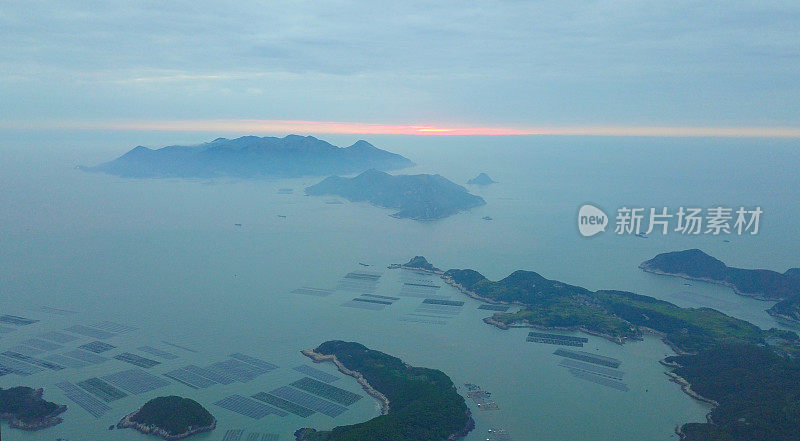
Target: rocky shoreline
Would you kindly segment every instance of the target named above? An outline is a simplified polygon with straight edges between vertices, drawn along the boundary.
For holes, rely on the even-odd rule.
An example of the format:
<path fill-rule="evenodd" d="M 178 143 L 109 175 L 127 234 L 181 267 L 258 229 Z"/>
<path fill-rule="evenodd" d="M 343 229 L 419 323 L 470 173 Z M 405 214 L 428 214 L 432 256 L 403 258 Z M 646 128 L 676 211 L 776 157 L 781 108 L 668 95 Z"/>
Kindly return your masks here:
<path fill-rule="evenodd" d="M 715 407 L 719 406 L 719 403 L 712 399 L 702 396 L 692 389 L 692 385 L 685 379 L 679 375 L 673 372 L 668 371 L 664 373 L 670 377 L 670 381 L 672 381 L 681 386 L 681 390 L 688 395 L 694 399 L 711 405 Z M 669 366 L 668 362 L 663 364 L 666 366 Z"/>
<path fill-rule="evenodd" d="M 13 413 L 6 413 L 0 414 L 0 420 L 7 420 L 10 427 L 27 431 L 35 431 L 58 425 L 64 420 L 59 415 L 66 411 L 67 407 L 62 405 L 58 410 L 48 415 L 29 422 L 25 422 L 16 417 Z"/>
<path fill-rule="evenodd" d="M 738 295 L 751 298 L 762 301 L 780 301 L 780 298 L 771 298 L 766 296 L 762 293 L 748 293 L 740 291 L 734 284 L 725 281 L 702 277 L 696 277 L 688 275 L 684 273 L 671 273 L 657 269 L 643 263 L 638 267 L 645 272 L 658 275 L 677 277 L 688 280 L 704 282 L 726 287 L 731 289 Z"/>
<path fill-rule="evenodd" d="M 51 413 L 27 422 L 23 421 L 14 413 L 0 413 L 0 420 L 7 420 L 10 427 L 27 431 L 36 431 L 57 425 L 63 422 L 63 418 L 59 416 L 67 410 L 67 405 L 60 405 Z M 42 400 L 44 389 L 40 388 L 33 391 L 35 399 Z"/>
<path fill-rule="evenodd" d="M 381 415 L 388 414 L 390 407 L 390 403 L 388 399 L 385 395 L 373 388 L 360 372 L 348 369 L 339 361 L 335 355 L 329 355 L 321 354 L 311 349 L 301 351 L 301 353 L 310 358 L 314 363 L 332 362 L 341 373 L 353 377 L 361 385 L 365 392 L 379 401 Z M 467 409 L 468 422 L 462 429 L 457 432 L 450 435 L 447 439 L 449 441 L 455 441 L 464 437 L 475 428 L 475 423 L 469 409 Z M 308 441 L 307 435 L 317 432 L 311 428 L 301 428 L 294 433 L 296 441 Z"/>
<path fill-rule="evenodd" d="M 332 362 L 341 373 L 353 377 L 361 385 L 365 392 L 379 401 L 380 405 L 380 412 L 382 416 L 388 414 L 390 403 L 387 397 L 372 387 L 363 376 L 361 373 L 348 369 L 337 359 L 335 355 L 327 355 L 318 353 L 311 349 L 307 349 L 300 352 L 304 355 L 312 359 L 314 363 Z"/>
<path fill-rule="evenodd" d="M 116 425 L 117 429 L 131 428 L 145 434 L 154 435 L 169 441 L 173 441 L 183 439 L 196 434 L 211 431 L 216 428 L 217 421 L 214 419 L 213 423 L 207 426 L 193 427 L 190 426 L 188 430 L 180 434 L 174 435 L 159 427 L 149 425 L 130 420 L 140 411 L 138 409 L 122 418 Z"/>
<path fill-rule="evenodd" d="M 668 371 L 664 373 L 669 377 L 671 381 L 679 385 L 684 393 L 696 400 L 710 405 L 713 407 L 719 406 L 719 402 L 701 395 L 692 389 L 692 385 L 684 378 L 672 371 Z M 680 439 L 685 439 L 686 436 L 682 429 L 684 428 L 681 424 L 675 427 L 675 432 Z M 664 359 L 659 362 L 664 366 L 670 368 L 676 368 L 681 366 L 673 362 L 669 362 Z M 711 411 L 706 414 L 706 421 L 713 424 L 711 417 Z"/>

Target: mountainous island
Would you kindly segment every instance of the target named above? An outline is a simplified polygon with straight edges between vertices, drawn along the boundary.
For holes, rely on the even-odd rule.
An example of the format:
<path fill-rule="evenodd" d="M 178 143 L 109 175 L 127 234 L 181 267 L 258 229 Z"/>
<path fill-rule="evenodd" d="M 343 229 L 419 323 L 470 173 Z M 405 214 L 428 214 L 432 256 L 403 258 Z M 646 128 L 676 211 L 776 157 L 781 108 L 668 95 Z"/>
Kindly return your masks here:
<path fill-rule="evenodd" d="M 647 272 L 709 282 L 729 287 L 739 294 L 762 300 L 780 301 L 767 311 L 772 315 L 787 320 L 800 321 L 800 268 L 792 268 L 783 273 L 762 269 L 745 269 L 729 267 L 719 260 L 698 249 L 691 249 L 682 251 L 663 253 L 641 264 L 640 268 Z"/>
<path fill-rule="evenodd" d="M 6 389 L 0 388 L 0 418 L 9 421 L 9 426 L 15 428 L 26 430 L 37 430 L 56 425 L 63 421 L 59 415 L 67 410 L 66 406 L 53 403 L 43 399 L 43 389 L 33 389 L 29 387 L 18 386 Z"/>
<path fill-rule="evenodd" d="M 491 281 L 472 269 L 453 269 L 443 272 L 442 279 L 466 294 L 482 301 L 519 304 L 523 308 L 517 313 L 496 313 L 483 321 L 503 329 L 518 326 L 557 330 L 579 330 L 620 342 L 641 339 L 644 332 L 656 333 L 679 354 L 661 362 L 672 370 L 667 373 L 688 395 L 714 405 L 706 423 L 690 423 L 677 428 L 682 439 L 692 441 L 753 441 L 798 440 L 797 429 L 800 417 L 800 339 L 795 332 L 776 329 L 764 330 L 746 321 L 731 317 L 710 308 L 682 308 L 665 301 L 624 291 L 602 290 L 593 292 L 584 288 L 545 278 L 536 272 L 519 270 L 499 281 Z M 418 255 L 413 261 L 414 269 L 423 270 L 430 263 Z"/>
<path fill-rule="evenodd" d="M 424 256 L 416 256 L 412 258 L 407 263 L 403 264 L 396 264 L 390 265 L 390 268 L 398 268 L 414 270 L 419 270 L 432 273 L 439 275 L 444 274 L 441 270 L 430 263 L 427 260 Z"/>
<path fill-rule="evenodd" d="M 337 195 L 354 202 L 366 201 L 376 206 L 400 210 L 390 216 L 398 218 L 408 218 L 416 220 L 433 220 L 442 218 L 485 204 L 484 198 L 470 194 L 465 188 L 439 175 L 420 174 L 416 175 L 394 175 L 372 169 L 352 178 L 347 178 L 336 176 L 328 177 L 321 182 L 305 189 L 307 195 Z"/>
<path fill-rule="evenodd" d="M 467 185 L 489 185 L 497 182 L 493 180 L 486 174 L 482 172 L 475 177 L 467 181 Z"/>
<path fill-rule="evenodd" d="M 284 178 L 304 176 L 317 176 L 358 173 L 368 169 L 395 170 L 414 165 L 412 161 L 400 155 L 380 149 L 365 141 L 361 140 L 346 148 L 341 148 L 311 136 L 289 135 L 283 138 L 247 136 L 234 139 L 219 138 L 207 143 L 189 146 L 169 146 L 157 149 L 138 146 L 116 159 L 94 167 L 78 167 L 84 171 L 102 172 L 122 177 L 143 178 L 205 178 L 224 177 L 247 178 Z"/>
<path fill-rule="evenodd" d="M 409 366 L 400 359 L 353 342 L 329 341 L 312 350 L 306 350 L 302 353 L 318 362 L 333 362 L 342 373 L 355 377 L 368 393 L 382 402 L 382 415 L 362 423 L 336 427 L 328 431 L 318 431 L 312 428 L 302 428 L 295 433 L 296 441 L 344 441 L 367 440 L 400 441 L 453 441 L 463 437 L 474 428 L 474 422 L 463 397 L 459 395 L 450 378 L 439 370 Z"/>
<path fill-rule="evenodd" d="M 167 440 L 179 440 L 200 433 L 210 431 L 216 428 L 216 419 L 202 406 L 192 399 L 175 396 L 158 397 L 150 400 L 139 409 L 125 416 L 117 425 L 118 429 L 132 428 L 142 433 L 157 436 Z"/>

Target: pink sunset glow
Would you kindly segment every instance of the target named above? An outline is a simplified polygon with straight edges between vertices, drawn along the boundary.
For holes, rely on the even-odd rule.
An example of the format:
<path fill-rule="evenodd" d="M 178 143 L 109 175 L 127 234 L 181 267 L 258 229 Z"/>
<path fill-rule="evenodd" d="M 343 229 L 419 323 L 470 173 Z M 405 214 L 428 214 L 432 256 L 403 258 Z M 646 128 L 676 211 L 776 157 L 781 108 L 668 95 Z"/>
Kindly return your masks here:
<path fill-rule="evenodd" d="M 585 136 L 634 136 L 657 137 L 753 137 L 776 138 L 800 138 L 800 127 L 697 127 L 675 126 L 554 126 L 532 127 L 493 127 L 460 125 L 454 126 L 424 125 L 407 125 L 330 121 L 238 119 L 194 119 L 190 120 L 93 120 L 70 121 L 12 122 L 0 123 L 2 127 L 9 129 L 68 129 L 91 130 L 172 131 L 205 132 L 274 133 L 355 134 L 376 135 L 468 136 L 540 135 Z"/>

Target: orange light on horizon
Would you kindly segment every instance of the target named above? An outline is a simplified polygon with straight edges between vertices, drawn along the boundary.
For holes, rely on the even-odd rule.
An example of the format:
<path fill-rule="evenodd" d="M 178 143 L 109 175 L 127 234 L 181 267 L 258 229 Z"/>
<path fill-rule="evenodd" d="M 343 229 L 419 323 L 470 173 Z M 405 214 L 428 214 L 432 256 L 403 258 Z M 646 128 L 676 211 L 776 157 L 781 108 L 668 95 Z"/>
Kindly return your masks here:
<path fill-rule="evenodd" d="M 774 138 L 800 138 L 800 127 L 716 127 L 662 126 L 559 126 L 528 128 L 512 127 L 443 127 L 432 125 L 401 125 L 352 122 L 297 120 L 223 119 L 196 119 L 192 120 L 110 120 L 36 121 L 0 121 L 0 128 L 39 130 L 43 129 L 149 131 L 226 132 L 270 134 L 283 133 L 331 134 L 395 135 L 441 136 L 493 136 L 526 135 L 594 136 L 688 137 L 751 137 Z"/>

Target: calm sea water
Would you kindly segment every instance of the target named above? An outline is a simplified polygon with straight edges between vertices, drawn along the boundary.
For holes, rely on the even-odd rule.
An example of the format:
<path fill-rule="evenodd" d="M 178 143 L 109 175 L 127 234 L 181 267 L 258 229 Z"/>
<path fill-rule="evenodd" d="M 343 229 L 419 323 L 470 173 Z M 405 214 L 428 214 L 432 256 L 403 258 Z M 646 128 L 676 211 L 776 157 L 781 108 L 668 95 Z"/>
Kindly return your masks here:
<path fill-rule="evenodd" d="M 157 391 L 114 401 L 109 412 L 97 420 L 63 396 L 55 384 L 114 373 L 131 367 L 115 359 L 90 368 L 0 377 L 0 387 L 20 384 L 46 388 L 45 398 L 70 406 L 61 425 L 31 434 L 3 427 L 3 440 L 148 440 L 132 430 L 108 432 L 106 428 L 153 396 L 175 394 L 196 398 L 220 420 L 218 430 L 195 439 L 220 440 L 228 429 L 280 434 L 285 441 L 297 427 L 325 428 L 362 421 L 378 414 L 375 401 L 367 396 L 335 419 L 317 414 L 308 418 L 267 416 L 257 421 L 219 408 L 212 403 L 230 394 L 250 395 L 283 386 L 303 376 L 290 368 L 307 362 L 299 351 L 330 339 L 353 340 L 400 357 L 412 364 L 442 369 L 459 385 L 471 381 L 490 391 L 501 410 L 480 412 L 471 402 L 478 427 L 466 439 L 485 440 L 489 429 L 503 427 L 517 440 L 675 440 L 674 426 L 689 421 L 703 421 L 709 407 L 691 400 L 669 381 L 658 361 L 671 351 L 655 338 L 620 346 L 591 336 L 585 350 L 621 359 L 628 393 L 574 378 L 559 365 L 552 346 L 525 342 L 525 330 L 501 331 L 483 324 L 479 305 L 444 286 L 442 293 L 467 302 L 462 311 L 445 325 L 399 320 L 418 306 L 421 299 L 404 298 L 380 312 L 339 306 L 356 295 L 340 291 L 322 299 L 289 293 L 300 286 L 333 288 L 342 276 L 366 263 L 383 272 L 377 294 L 395 296 L 402 285 L 401 272 L 385 266 L 421 254 L 441 268 L 474 268 L 495 280 L 517 269 L 535 270 L 547 277 L 596 289 L 624 289 L 661 298 L 689 307 L 710 306 L 765 327 L 778 325 L 764 312 L 771 304 L 737 296 L 726 288 L 645 274 L 636 265 L 660 252 L 698 247 L 734 266 L 770 268 L 781 272 L 799 264 L 796 225 L 800 219 L 796 173 L 800 166 L 800 145 L 797 141 L 559 137 L 369 137 L 376 146 L 406 155 L 420 165 L 407 172 L 436 172 L 460 184 L 483 170 L 500 183 L 470 190 L 486 198 L 488 205 L 437 222 L 425 223 L 389 218 L 390 211 L 363 204 L 328 204 L 332 198 L 303 197 L 303 188 L 319 178 L 274 181 L 132 180 L 81 172 L 73 166 L 107 161 L 139 143 L 152 146 L 203 141 L 215 137 L 203 134 L 89 133 L 2 133 L 0 151 L 0 312 L 35 318 L 40 322 L 1 335 L 0 346 L 4 351 L 41 332 L 109 320 L 138 328 L 108 340 L 121 351 L 149 345 L 180 355 L 149 370 L 157 375 L 188 364 L 208 365 L 237 350 L 269 361 L 281 367 L 248 383 L 194 390 L 175 382 Z M 727 237 L 666 235 L 641 238 L 606 233 L 591 239 L 581 238 L 576 227 L 577 208 L 588 201 L 611 212 L 621 206 L 761 206 L 764 211 L 759 235 Z M 78 312 L 68 316 L 42 312 L 41 305 Z M 363 394 L 349 377 L 335 382 L 340 387 Z M 336 144 L 349 145 L 356 137 L 325 137 Z M 164 340 L 197 350 L 190 352 L 164 345 Z M 280 188 L 293 188 L 293 194 L 278 194 Z M 335 374 L 332 366 L 315 366 Z"/>

